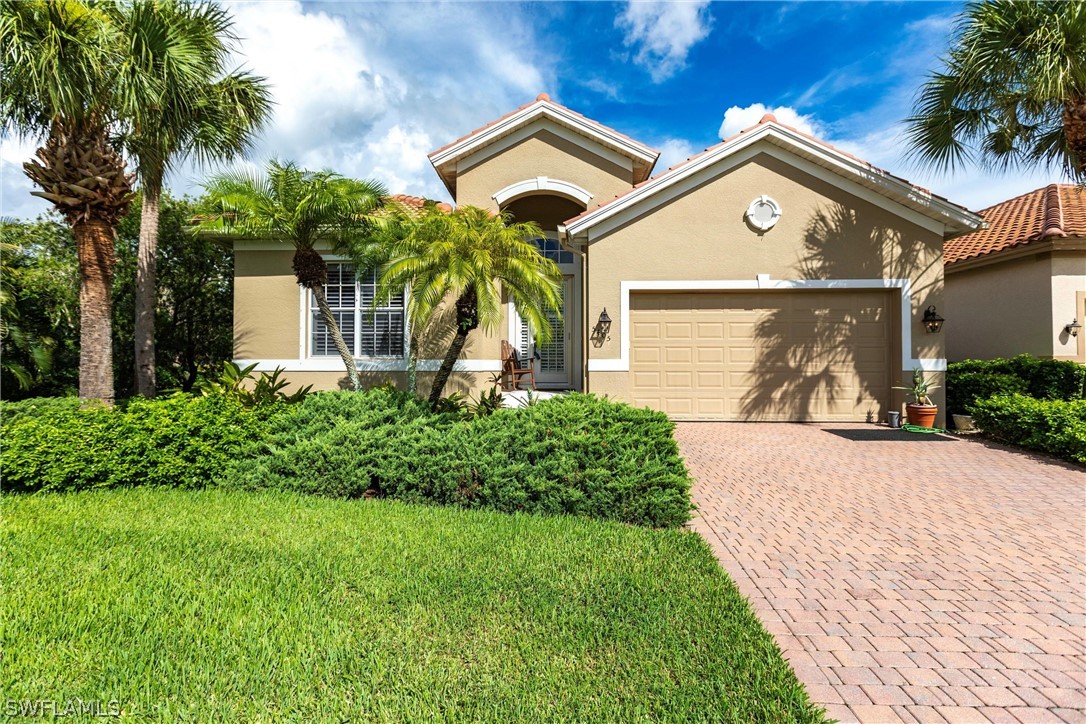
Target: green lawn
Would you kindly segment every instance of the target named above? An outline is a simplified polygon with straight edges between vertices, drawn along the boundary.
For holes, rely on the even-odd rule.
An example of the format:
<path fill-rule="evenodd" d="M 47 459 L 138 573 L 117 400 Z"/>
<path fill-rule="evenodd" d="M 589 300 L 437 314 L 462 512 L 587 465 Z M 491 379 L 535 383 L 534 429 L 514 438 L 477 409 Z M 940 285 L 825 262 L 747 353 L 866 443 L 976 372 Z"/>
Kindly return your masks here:
<path fill-rule="evenodd" d="M 60 495 L 3 496 L 3 632 L 2 699 L 118 700 L 125 714 L 137 719 L 244 720 L 635 720 L 819 721 L 819 717 L 773 643 L 700 539 L 690 532 L 653 530 L 575 518 L 549 518 L 415 506 L 386 501 L 343 501 L 286 494 L 141 489 Z"/>

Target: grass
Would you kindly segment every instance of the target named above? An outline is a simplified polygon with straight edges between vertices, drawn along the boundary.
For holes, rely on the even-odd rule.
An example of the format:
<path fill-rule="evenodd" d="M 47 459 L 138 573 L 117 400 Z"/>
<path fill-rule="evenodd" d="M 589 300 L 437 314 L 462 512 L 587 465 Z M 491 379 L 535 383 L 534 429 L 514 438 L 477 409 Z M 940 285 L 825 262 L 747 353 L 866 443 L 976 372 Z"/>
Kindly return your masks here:
<path fill-rule="evenodd" d="M 820 721 L 820 716 L 767 634 L 701 540 L 691 532 L 653 530 L 567 517 L 550 518 L 414 506 L 388 501 L 341 501 L 279 493 L 137 489 L 55 495 L 3 496 L 2 699 L 119 701 L 125 716 L 145 720 L 630 720 Z"/>

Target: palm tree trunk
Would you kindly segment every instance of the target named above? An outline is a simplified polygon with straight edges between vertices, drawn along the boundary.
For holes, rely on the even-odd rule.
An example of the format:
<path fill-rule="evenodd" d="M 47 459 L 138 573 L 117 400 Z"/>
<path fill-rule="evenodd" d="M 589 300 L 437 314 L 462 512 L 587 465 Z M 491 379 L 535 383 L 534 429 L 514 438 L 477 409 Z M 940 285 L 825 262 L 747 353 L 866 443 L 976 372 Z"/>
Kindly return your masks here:
<path fill-rule="evenodd" d="M 114 401 L 112 358 L 111 314 L 112 308 L 111 289 L 112 275 L 115 262 L 114 229 L 107 223 L 99 219 L 76 221 L 73 225 L 73 233 L 76 238 L 80 271 L 80 340 L 79 395 L 82 400 L 98 400 L 111 405 Z"/>
<path fill-rule="evenodd" d="M 343 337 L 340 329 L 328 304 L 323 284 L 313 284 L 311 288 L 315 296 L 320 313 L 325 324 L 332 336 L 335 345 L 345 365 L 351 386 L 354 391 L 360 390 L 361 384 L 354 358 Z"/>
<path fill-rule="evenodd" d="M 409 331 L 407 368 L 406 373 L 406 383 L 407 389 L 412 395 L 417 394 L 417 349 L 418 341 L 413 331 Z"/>
<path fill-rule="evenodd" d="M 134 335 L 136 390 L 139 395 L 149 398 L 154 397 L 156 389 L 155 345 L 156 277 L 156 264 L 161 188 L 161 179 L 144 182 L 137 260 L 135 302 L 135 316 Z"/>
<path fill-rule="evenodd" d="M 429 400 L 430 406 L 436 406 L 442 396 L 443 391 L 452 372 L 456 361 L 464 348 L 468 334 L 463 327 L 458 325 L 456 334 L 450 346 L 434 379 Z"/>
<path fill-rule="evenodd" d="M 1074 169 L 1079 175 L 1081 179 L 1086 176 L 1086 101 L 1068 101 L 1064 106 L 1063 124 L 1065 136 L 1072 155 L 1072 162 Z"/>

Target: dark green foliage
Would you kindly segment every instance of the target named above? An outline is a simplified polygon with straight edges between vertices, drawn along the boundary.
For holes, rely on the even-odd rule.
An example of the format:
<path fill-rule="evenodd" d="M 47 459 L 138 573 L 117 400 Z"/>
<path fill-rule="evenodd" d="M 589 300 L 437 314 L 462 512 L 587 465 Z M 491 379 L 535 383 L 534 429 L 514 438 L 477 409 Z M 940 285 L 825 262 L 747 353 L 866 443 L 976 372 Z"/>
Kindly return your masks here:
<path fill-rule="evenodd" d="M 1086 466 L 1086 398 L 1071 401 L 1059 400 L 1039 400 L 1020 394 L 998 395 L 989 399 L 977 401 L 973 408 L 974 421 L 987 434 L 999 440 L 1048 453 Z"/>
<path fill-rule="evenodd" d="M 10 335 L 4 335 L 1 354 L 4 360 L 0 374 L 0 391 L 5 399 L 75 394 L 78 384 L 78 350 L 79 277 L 74 244 L 70 229 L 55 220 L 42 219 L 32 222 L 21 222 L 9 219 L 0 223 L 0 241 L 5 245 L 3 265 L 5 269 L 4 285 L 9 292 L 4 304 L 3 319 L 6 327 L 16 318 L 18 328 L 27 339 L 48 340 L 51 362 L 47 369 L 38 369 L 29 347 Z M 11 369 L 12 364 L 36 372 L 28 387 L 22 388 Z"/>
<path fill-rule="evenodd" d="M 125 407 L 79 409 L 70 403 L 51 405 L 33 415 L 22 414 L 9 422 L 6 415 L 2 430 L 4 444 L 0 456 L 6 489 L 22 491 L 65 490 L 144 485 L 201 488 L 217 477 L 245 444 L 260 437 L 267 417 L 275 413 L 272 407 L 251 413 L 236 401 L 221 397 L 194 397 L 181 393 L 155 400 L 135 399 Z"/>
<path fill-rule="evenodd" d="M 268 487 L 355 498 L 371 491 L 399 499 L 505 511 L 579 515 L 661 527 L 681 526 L 690 516 L 689 479 L 672 435 L 673 424 L 662 414 L 584 395 L 568 395 L 518 410 L 504 410 L 466 420 L 460 412 L 433 413 L 425 403 L 408 394 L 380 390 L 363 393 L 318 393 L 273 421 L 270 440 L 252 448 L 250 459 L 238 459 L 222 479 L 247 487 Z"/>
<path fill-rule="evenodd" d="M 950 414 L 970 414 L 975 401 L 987 399 L 998 394 L 1027 393 L 1029 386 L 1029 382 L 1012 374 L 954 369 L 955 365 L 951 365 L 947 375 L 947 407 Z"/>
<path fill-rule="evenodd" d="M 233 349 L 233 253 L 230 245 L 217 239 L 197 236 L 191 232 L 191 223 L 197 212 L 197 204 L 187 199 L 176 200 L 165 195 L 161 202 L 156 268 L 158 296 L 155 324 L 157 386 L 162 390 L 192 391 L 202 375 L 217 375 L 221 362 L 231 358 Z M 121 398 L 134 394 L 134 296 L 141 204 L 138 197 L 118 227 L 117 251 L 118 259 L 114 281 L 114 362 L 116 395 Z"/>
<path fill-rule="evenodd" d="M 1008 359 L 970 360 L 949 364 L 947 373 L 948 389 L 948 402 L 959 376 L 968 373 L 981 373 L 1013 376 L 1025 381 L 1027 386 L 1025 393 L 1037 399 L 1072 400 L 1083 398 L 1086 381 L 1086 366 L 1070 361 L 1061 361 L 1037 358 L 1024 354 Z M 1016 389 L 1006 389 L 1000 391 L 1010 393 L 1020 391 Z M 959 412 L 952 407 L 950 412 Z"/>
<path fill-rule="evenodd" d="M 250 408 L 279 403 L 294 404 L 302 402 L 311 391 L 312 385 L 303 386 L 288 394 L 283 390 L 291 384 L 282 378 L 283 368 L 277 368 L 270 374 L 262 371 L 257 377 L 253 373 L 258 364 L 254 363 L 243 368 L 231 361 L 225 361 L 223 365 L 223 371 L 217 380 L 207 381 L 200 385 L 200 391 L 204 396 L 217 395 L 224 396 L 237 401 L 245 407 Z"/>
<path fill-rule="evenodd" d="M 193 202 L 163 197 L 157 262 L 156 359 L 159 388 L 191 391 L 202 374 L 216 373 L 221 362 L 232 357 L 233 333 L 233 253 L 228 245 L 214 239 L 194 237 L 187 226 L 197 211 Z M 26 334 L 50 339 L 53 344 L 52 368 L 23 391 L 8 372 L 1 373 L 0 386 L 4 399 L 74 394 L 78 385 L 79 335 L 79 277 L 75 246 L 69 228 L 47 217 L 33 222 L 6 221 L 0 225 L 0 241 L 18 249 L 5 255 L 5 263 L 18 271 L 13 277 L 13 310 Z M 118 225 L 117 258 L 113 287 L 114 378 L 118 398 L 128 397 L 134 391 L 134 302 L 136 259 L 140 218 L 139 200 Z M 30 368 L 25 352 L 5 338 L 2 354 Z"/>

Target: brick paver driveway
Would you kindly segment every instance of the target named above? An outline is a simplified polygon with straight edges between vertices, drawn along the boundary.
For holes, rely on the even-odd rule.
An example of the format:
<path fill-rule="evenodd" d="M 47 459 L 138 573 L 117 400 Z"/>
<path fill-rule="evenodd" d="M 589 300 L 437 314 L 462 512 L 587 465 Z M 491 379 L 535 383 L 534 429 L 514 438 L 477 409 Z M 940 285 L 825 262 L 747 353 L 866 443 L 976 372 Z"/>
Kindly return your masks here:
<path fill-rule="evenodd" d="M 751 601 L 813 697 L 842 721 L 1086 721 L 1086 474 L 1083 470 L 975 441 L 916 435 L 865 425 L 811 425 L 768 423 L 679 423 L 676 435 L 696 483 L 693 500 L 700 507 L 692 526 L 706 538 L 729 573 Z"/>

